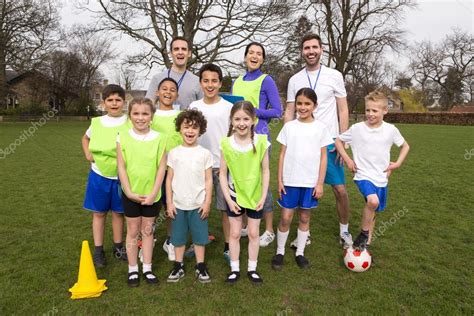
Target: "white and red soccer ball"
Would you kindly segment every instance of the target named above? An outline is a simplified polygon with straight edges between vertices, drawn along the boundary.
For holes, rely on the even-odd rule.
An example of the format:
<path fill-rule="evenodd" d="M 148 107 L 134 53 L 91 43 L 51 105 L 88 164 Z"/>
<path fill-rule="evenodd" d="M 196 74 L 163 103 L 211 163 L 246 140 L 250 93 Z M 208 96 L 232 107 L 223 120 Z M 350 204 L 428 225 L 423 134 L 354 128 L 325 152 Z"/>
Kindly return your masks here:
<path fill-rule="evenodd" d="M 344 262 L 346 267 L 350 270 L 354 272 L 362 272 L 366 271 L 370 268 L 371 264 L 371 255 L 369 251 L 365 249 L 364 250 L 360 250 L 350 247 L 344 251 Z"/>

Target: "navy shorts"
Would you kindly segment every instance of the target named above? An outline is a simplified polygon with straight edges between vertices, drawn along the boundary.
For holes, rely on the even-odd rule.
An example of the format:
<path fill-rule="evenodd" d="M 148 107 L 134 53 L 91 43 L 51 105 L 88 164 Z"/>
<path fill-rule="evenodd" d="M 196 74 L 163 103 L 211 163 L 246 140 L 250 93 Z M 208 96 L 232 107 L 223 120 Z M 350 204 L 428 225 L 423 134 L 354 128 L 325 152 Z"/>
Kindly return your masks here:
<path fill-rule="evenodd" d="M 170 242 L 177 247 L 186 245 L 188 237 L 188 233 L 190 232 L 192 237 L 192 242 L 197 245 L 205 245 L 209 243 L 208 224 L 208 219 L 201 219 L 200 216 L 199 209 L 191 210 L 185 210 L 177 209 L 177 213 L 172 221 L 172 230 Z"/>
<path fill-rule="evenodd" d="M 151 205 L 143 205 L 129 199 L 123 191 L 122 194 L 122 204 L 124 209 L 124 213 L 126 217 L 136 218 L 137 217 L 157 217 L 161 208 L 161 199 L 153 204 Z"/>
<path fill-rule="evenodd" d="M 247 217 L 254 219 L 259 219 L 263 218 L 263 210 L 259 211 L 254 210 L 246 208 L 243 207 L 239 205 L 240 209 L 241 207 L 240 213 L 237 214 L 231 211 L 227 204 L 226 205 L 226 210 L 228 217 L 239 217 L 246 213 Z M 236 200 L 233 196 L 232 198 L 231 196 L 232 200 L 236 201 Z"/>
<path fill-rule="evenodd" d="M 365 180 L 354 180 L 359 190 L 364 197 L 364 198 L 367 203 L 367 196 L 372 194 L 376 194 L 379 200 L 379 205 L 377 209 L 375 210 L 378 212 L 385 210 L 386 206 L 388 191 L 388 187 L 378 187 L 374 185 L 371 181 Z"/>
<path fill-rule="evenodd" d="M 90 169 L 88 177 L 84 202 L 83 207 L 88 210 L 96 212 L 107 212 L 111 210 L 118 213 L 124 213 L 121 201 L 121 195 L 122 191 L 118 179 L 111 179 L 101 176 Z"/>
<path fill-rule="evenodd" d="M 285 186 L 286 195 L 283 192 L 281 199 L 278 200 L 278 204 L 283 208 L 292 209 L 298 208 L 303 209 L 312 209 L 318 207 L 318 200 L 312 196 L 314 188 L 299 187 L 295 187 Z"/>
<path fill-rule="evenodd" d="M 335 160 L 337 160 L 337 150 L 335 150 L 335 144 L 327 145 L 327 169 L 325 179 L 325 184 L 334 185 L 344 185 L 345 183 L 344 168 L 343 164 L 339 163 L 340 162 Z M 334 150 L 332 153 L 331 150 Z"/>

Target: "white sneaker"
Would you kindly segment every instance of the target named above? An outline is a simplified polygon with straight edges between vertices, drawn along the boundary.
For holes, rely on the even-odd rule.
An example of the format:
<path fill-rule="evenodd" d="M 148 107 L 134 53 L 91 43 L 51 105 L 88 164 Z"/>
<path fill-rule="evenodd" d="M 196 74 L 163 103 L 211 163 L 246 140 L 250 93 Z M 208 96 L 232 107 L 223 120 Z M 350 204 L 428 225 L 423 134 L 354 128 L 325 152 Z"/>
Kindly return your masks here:
<path fill-rule="evenodd" d="M 248 231 L 247 227 L 243 228 L 241 230 L 241 237 L 248 237 Z"/>
<path fill-rule="evenodd" d="M 344 247 L 342 248 L 347 249 L 353 245 L 353 242 L 351 234 L 348 232 L 344 232 L 344 233 L 340 235 L 340 244 Z"/>
<path fill-rule="evenodd" d="M 168 255 L 168 260 L 170 261 L 174 261 L 176 260 L 175 256 L 175 252 L 174 247 L 171 243 L 167 243 L 166 239 L 163 245 L 163 249 Z"/>
<path fill-rule="evenodd" d="M 297 238 L 296 238 L 290 243 L 290 247 L 294 249 L 297 249 Z M 311 237 L 309 234 L 308 237 L 306 241 L 306 246 L 310 245 L 311 243 Z"/>
<path fill-rule="evenodd" d="M 259 245 L 260 243 L 260 247 L 264 247 L 268 246 L 271 242 L 273 242 L 275 238 L 275 234 L 272 232 L 266 231 L 260 236 Z"/>

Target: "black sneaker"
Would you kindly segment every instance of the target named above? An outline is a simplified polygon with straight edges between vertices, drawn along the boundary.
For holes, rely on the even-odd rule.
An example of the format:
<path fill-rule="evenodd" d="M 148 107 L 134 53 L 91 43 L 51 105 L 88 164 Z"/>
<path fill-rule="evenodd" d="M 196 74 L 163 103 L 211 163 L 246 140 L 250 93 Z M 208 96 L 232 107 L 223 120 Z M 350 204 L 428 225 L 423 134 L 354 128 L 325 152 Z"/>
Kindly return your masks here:
<path fill-rule="evenodd" d="M 195 266 L 195 273 L 197 278 L 200 283 L 209 283 L 211 282 L 211 278 L 209 274 L 206 266 L 205 263 L 201 263 Z"/>
<path fill-rule="evenodd" d="M 99 252 L 94 252 L 93 259 L 94 266 L 97 268 L 102 268 L 106 266 L 106 262 L 105 253 L 103 250 Z"/>
<path fill-rule="evenodd" d="M 135 287 L 139 286 L 140 281 L 139 274 L 138 272 L 130 272 L 132 273 L 128 273 L 128 277 L 127 282 L 129 287 Z"/>
<path fill-rule="evenodd" d="M 354 249 L 363 250 L 367 248 L 368 236 L 364 234 L 361 232 L 357 237 L 353 244 L 353 247 Z"/>
<path fill-rule="evenodd" d="M 224 281 L 228 284 L 234 284 L 239 280 L 240 276 L 240 272 L 234 271 L 228 275 L 226 280 Z"/>
<path fill-rule="evenodd" d="M 128 261 L 126 250 L 127 249 L 123 246 L 119 248 L 115 247 L 113 249 L 113 253 L 114 257 L 120 260 L 124 261 Z"/>
<path fill-rule="evenodd" d="M 308 260 L 302 255 L 299 255 L 295 257 L 295 260 L 298 266 L 303 269 L 309 268 L 310 264 Z"/>
<path fill-rule="evenodd" d="M 175 262 L 174 266 L 170 273 L 168 277 L 167 282 L 171 283 L 175 283 L 177 282 L 184 277 L 185 273 L 184 269 L 184 265 L 181 263 Z"/>
<path fill-rule="evenodd" d="M 275 270 L 281 270 L 283 266 L 283 260 L 284 256 L 281 254 L 276 254 L 272 259 L 271 261 L 272 267 Z"/>
<path fill-rule="evenodd" d="M 256 285 L 259 285 L 263 283 L 263 279 L 260 276 L 256 271 L 248 271 L 247 274 L 251 282 Z"/>
<path fill-rule="evenodd" d="M 146 282 L 149 284 L 157 285 L 159 282 L 158 278 L 150 271 L 146 271 L 148 272 L 143 273 L 143 277 L 144 277 Z"/>

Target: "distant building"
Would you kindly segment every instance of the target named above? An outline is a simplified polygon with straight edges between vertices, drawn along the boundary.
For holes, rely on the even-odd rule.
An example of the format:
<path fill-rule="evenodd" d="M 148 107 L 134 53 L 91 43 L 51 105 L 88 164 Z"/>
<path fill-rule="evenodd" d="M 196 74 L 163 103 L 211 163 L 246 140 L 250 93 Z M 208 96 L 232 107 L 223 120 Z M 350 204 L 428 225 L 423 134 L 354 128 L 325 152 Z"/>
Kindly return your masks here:
<path fill-rule="evenodd" d="M 456 105 L 451 108 L 450 112 L 459 113 L 474 113 L 474 104 L 472 101 L 470 104 L 464 105 Z"/>

